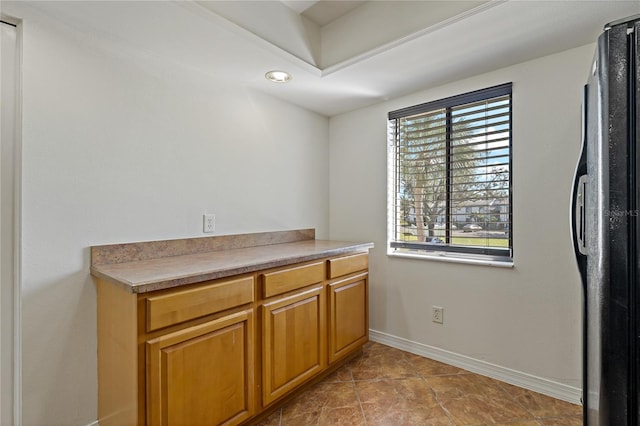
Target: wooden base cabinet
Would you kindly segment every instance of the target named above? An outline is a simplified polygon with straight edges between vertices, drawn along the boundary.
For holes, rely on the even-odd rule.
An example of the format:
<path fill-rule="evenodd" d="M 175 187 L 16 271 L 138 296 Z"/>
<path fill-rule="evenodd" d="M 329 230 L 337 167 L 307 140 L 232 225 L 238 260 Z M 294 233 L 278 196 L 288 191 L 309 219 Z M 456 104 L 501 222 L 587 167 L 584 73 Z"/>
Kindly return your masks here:
<path fill-rule="evenodd" d="M 173 289 L 134 294 L 103 280 L 98 280 L 98 411 L 100 425 L 236 425 L 252 417 L 256 411 L 255 381 L 255 275 L 251 274 L 200 283 Z"/>
<path fill-rule="evenodd" d="M 98 278 L 98 412 L 100 425 L 236 425 L 256 422 L 292 395 L 302 386 L 319 378 L 322 374 L 340 366 L 368 340 L 368 259 L 366 253 L 359 252 L 218 279 L 180 287 L 137 294 Z"/>
<path fill-rule="evenodd" d="M 153 425 L 226 425 L 237 424 L 251 417 L 254 411 L 254 392 L 253 315 L 252 310 L 247 310 L 156 338 L 146 342 L 147 366 L 147 423 Z"/>
<path fill-rule="evenodd" d="M 334 362 L 347 355 L 368 341 L 368 273 L 363 273 L 353 277 L 333 282 L 328 285 L 329 293 L 329 361 Z"/>
<path fill-rule="evenodd" d="M 286 297 L 278 298 L 262 305 L 262 336 L 263 406 L 269 404 L 322 371 L 326 366 L 326 332 L 324 287 L 320 286 Z"/>
<path fill-rule="evenodd" d="M 328 283 L 329 298 L 329 361 L 334 362 L 345 356 L 368 341 L 368 253 L 358 253 L 351 255 L 328 259 L 328 279 L 333 280 Z"/>

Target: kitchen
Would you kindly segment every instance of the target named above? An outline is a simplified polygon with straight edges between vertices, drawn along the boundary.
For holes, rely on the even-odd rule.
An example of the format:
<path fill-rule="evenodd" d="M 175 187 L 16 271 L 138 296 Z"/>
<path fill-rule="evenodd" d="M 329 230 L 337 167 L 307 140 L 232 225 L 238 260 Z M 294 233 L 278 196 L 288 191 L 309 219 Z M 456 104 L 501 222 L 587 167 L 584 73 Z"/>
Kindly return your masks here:
<path fill-rule="evenodd" d="M 19 395 L 22 424 L 94 425 L 97 419 L 96 289 L 89 271 L 91 245 L 202 237 L 202 214 L 216 214 L 215 235 L 314 228 L 318 239 L 374 242 L 370 255 L 370 339 L 508 381 L 577 403 L 581 395 L 581 286 L 569 234 L 569 195 L 572 176 L 580 146 L 582 88 L 589 71 L 596 39 L 606 22 L 639 12 L 638 2 L 609 2 L 493 2 L 480 8 L 411 32 L 417 36 L 394 43 L 377 40 L 384 48 L 364 44 L 363 51 L 347 51 L 349 38 L 333 42 L 346 46 L 341 56 L 320 55 L 328 64 L 313 66 L 313 41 L 291 35 L 285 25 L 279 37 L 293 42 L 282 47 L 262 25 L 250 31 L 243 27 L 291 7 L 273 2 L 221 4 L 217 11 L 191 2 L 1 2 L 1 14 L 22 20 L 21 135 L 20 324 Z M 388 257 L 387 252 L 387 113 L 393 110 L 509 82 L 513 82 L 513 269 Z M 266 71 L 283 68 L 293 75 L 291 83 L 275 84 L 263 79 Z M 445 307 L 444 324 L 432 323 L 430 306 Z M 372 19 L 362 38 L 375 33 L 379 22 Z M 421 57 L 412 47 L 431 46 Z"/>

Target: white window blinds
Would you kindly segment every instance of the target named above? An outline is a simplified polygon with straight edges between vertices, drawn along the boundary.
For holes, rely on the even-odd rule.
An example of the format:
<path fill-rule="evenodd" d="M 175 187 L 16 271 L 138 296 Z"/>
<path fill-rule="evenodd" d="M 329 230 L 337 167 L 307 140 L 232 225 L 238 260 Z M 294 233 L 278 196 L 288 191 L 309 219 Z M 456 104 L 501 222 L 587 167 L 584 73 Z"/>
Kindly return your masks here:
<path fill-rule="evenodd" d="M 470 257 L 490 257 L 494 260 L 512 260 L 511 155 L 511 83 L 407 108 L 389 113 L 390 168 L 390 212 L 389 216 L 390 248 L 397 251 L 424 252 L 440 251 Z"/>

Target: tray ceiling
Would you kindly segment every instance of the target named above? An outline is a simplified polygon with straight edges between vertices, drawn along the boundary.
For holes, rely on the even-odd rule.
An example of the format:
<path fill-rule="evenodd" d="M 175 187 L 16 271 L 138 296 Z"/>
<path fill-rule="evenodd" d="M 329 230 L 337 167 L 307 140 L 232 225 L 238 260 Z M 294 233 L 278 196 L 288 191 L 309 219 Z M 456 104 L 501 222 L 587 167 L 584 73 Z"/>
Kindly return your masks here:
<path fill-rule="evenodd" d="M 354 1 L 46 1 L 2 1 L 2 9 L 19 15 L 21 9 L 26 8 L 65 23 L 69 28 L 97 34 L 132 57 L 153 58 L 159 65 L 179 66 L 261 91 L 327 116 L 331 116 L 424 89 L 575 47 L 594 42 L 605 23 L 640 12 L 640 2 L 636 1 Z M 284 69 L 294 76 L 288 84 L 272 84 L 262 76 L 271 69 Z"/>

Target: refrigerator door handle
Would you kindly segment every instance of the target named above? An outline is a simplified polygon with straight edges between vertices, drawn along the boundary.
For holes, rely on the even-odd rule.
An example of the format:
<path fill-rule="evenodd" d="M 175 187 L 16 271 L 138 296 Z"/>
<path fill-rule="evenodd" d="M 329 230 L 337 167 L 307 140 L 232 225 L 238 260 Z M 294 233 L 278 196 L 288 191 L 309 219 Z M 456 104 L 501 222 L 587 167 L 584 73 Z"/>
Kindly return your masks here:
<path fill-rule="evenodd" d="M 585 226 L 586 222 L 585 215 L 585 192 L 587 180 L 587 174 L 580 176 L 575 184 L 573 198 L 573 222 L 574 244 L 576 252 L 585 256 L 587 255 L 586 239 Z"/>

